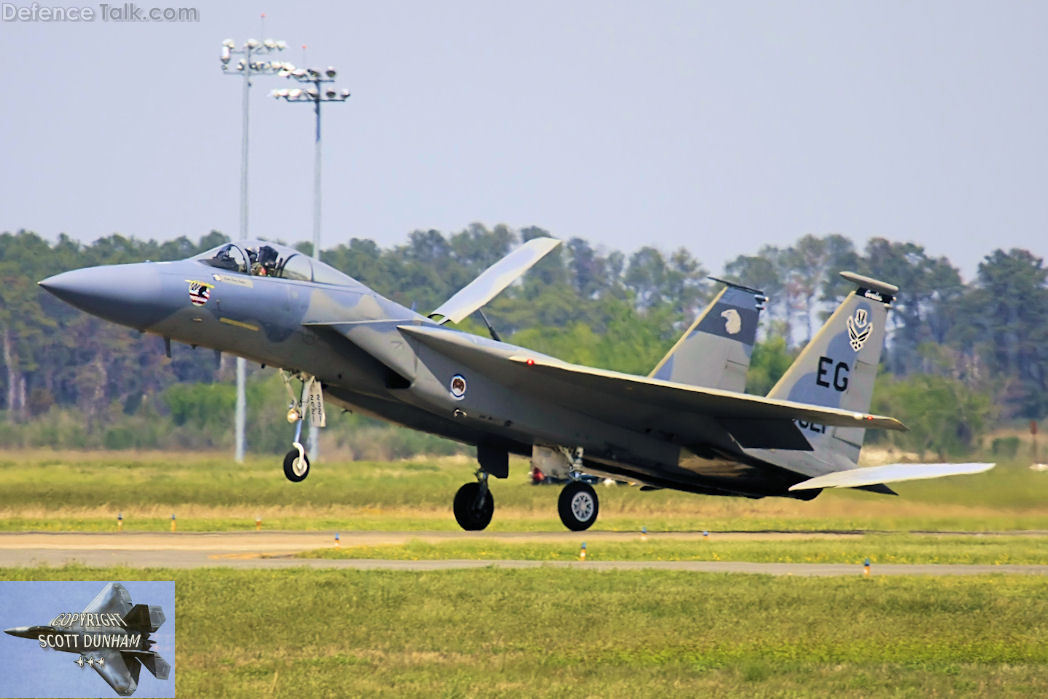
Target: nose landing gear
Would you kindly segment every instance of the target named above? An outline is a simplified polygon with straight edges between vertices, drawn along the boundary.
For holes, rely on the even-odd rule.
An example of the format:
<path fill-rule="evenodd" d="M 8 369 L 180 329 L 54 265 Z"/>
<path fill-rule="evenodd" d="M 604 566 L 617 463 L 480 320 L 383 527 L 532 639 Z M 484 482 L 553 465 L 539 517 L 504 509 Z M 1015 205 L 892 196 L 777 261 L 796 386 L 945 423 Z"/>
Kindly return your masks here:
<path fill-rule="evenodd" d="M 326 419 L 324 411 L 322 387 L 316 377 L 299 374 L 298 378 L 302 381 L 301 399 L 296 399 L 291 383 L 292 377 L 282 369 L 280 374 L 289 395 L 290 401 L 286 417 L 289 423 L 295 424 L 292 448 L 284 457 L 283 468 L 286 478 L 293 482 L 301 482 L 309 475 L 310 461 L 301 442 L 301 433 L 306 410 L 308 410 L 312 426 L 325 427 Z"/>
<path fill-rule="evenodd" d="M 283 463 L 284 474 L 289 481 L 295 482 L 299 482 L 305 479 L 308 475 L 310 466 L 310 462 L 296 434 L 296 440 L 293 444 L 293 448 L 285 455 Z M 301 429 L 301 421 L 297 427 Z"/>

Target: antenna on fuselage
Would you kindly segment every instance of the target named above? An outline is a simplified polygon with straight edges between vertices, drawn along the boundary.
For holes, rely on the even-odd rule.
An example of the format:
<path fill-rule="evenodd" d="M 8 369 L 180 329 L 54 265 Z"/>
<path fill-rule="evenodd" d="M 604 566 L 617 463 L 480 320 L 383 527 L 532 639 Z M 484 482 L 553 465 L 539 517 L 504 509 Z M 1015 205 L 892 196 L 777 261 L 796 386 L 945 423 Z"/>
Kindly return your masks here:
<path fill-rule="evenodd" d="M 482 319 L 488 330 L 491 336 L 495 341 L 500 342 L 502 341 L 498 333 L 493 327 L 484 313 L 482 309 L 478 309 L 477 311 Z"/>

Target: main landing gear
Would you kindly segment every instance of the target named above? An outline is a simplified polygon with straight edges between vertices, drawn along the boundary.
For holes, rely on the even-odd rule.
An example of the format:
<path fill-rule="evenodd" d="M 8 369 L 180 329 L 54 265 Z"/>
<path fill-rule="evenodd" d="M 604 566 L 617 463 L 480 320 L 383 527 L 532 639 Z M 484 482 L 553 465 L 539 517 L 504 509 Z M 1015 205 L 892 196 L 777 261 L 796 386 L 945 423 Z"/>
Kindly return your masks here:
<path fill-rule="evenodd" d="M 494 510 L 494 500 L 488 485 L 489 475 L 505 479 L 508 475 L 508 452 L 478 445 L 478 460 L 481 468 L 476 472 L 477 482 L 466 483 L 456 493 L 453 503 L 453 511 L 457 522 L 465 531 L 479 531 L 485 529 L 491 521 Z M 563 525 L 573 531 L 585 531 L 596 521 L 599 511 L 599 500 L 592 486 L 581 479 L 582 475 L 578 469 L 582 464 L 582 449 L 577 449 L 570 459 L 573 467 L 569 471 L 570 482 L 563 487 L 558 500 L 558 512 Z"/>
<path fill-rule="evenodd" d="M 492 519 L 494 508 L 494 502 L 493 497 L 488 487 L 488 474 L 482 470 L 478 470 L 477 474 L 478 482 L 464 484 L 457 492 L 453 502 L 453 509 L 456 520 L 465 531 L 479 531 L 485 529 Z"/>
<path fill-rule="evenodd" d="M 305 414 L 308 409 L 311 421 L 316 427 L 323 427 L 326 421 L 324 411 L 321 383 L 315 377 L 302 374 L 298 376 L 302 382 L 301 400 L 296 399 L 291 383 L 292 377 L 282 369 L 280 373 L 290 398 L 290 402 L 286 416 L 289 423 L 295 425 L 292 448 L 285 456 L 283 462 L 284 474 L 289 481 L 300 482 L 308 476 L 310 468 L 310 461 L 301 442 L 301 435 Z"/>
<path fill-rule="evenodd" d="M 494 499 L 488 487 L 488 479 L 490 475 L 502 479 L 508 477 L 508 451 L 482 444 L 477 446 L 477 457 L 480 467 L 476 473 L 477 482 L 464 484 L 457 492 L 453 502 L 453 511 L 457 522 L 465 531 L 479 531 L 485 529 L 491 521 L 494 509 Z"/>
<path fill-rule="evenodd" d="M 599 510 L 599 501 L 597 495 L 592 486 L 580 480 L 573 480 L 564 486 L 558 499 L 558 513 L 563 524 L 572 531 L 582 531 L 587 529 L 596 521 Z"/>
<path fill-rule="evenodd" d="M 562 446 L 560 450 L 564 457 L 570 464 L 568 475 L 570 480 L 563 488 L 558 499 L 558 513 L 564 526 L 573 531 L 585 531 L 596 521 L 599 511 L 599 501 L 596 493 L 590 484 L 582 480 L 583 454 L 582 446 L 570 451 Z"/>

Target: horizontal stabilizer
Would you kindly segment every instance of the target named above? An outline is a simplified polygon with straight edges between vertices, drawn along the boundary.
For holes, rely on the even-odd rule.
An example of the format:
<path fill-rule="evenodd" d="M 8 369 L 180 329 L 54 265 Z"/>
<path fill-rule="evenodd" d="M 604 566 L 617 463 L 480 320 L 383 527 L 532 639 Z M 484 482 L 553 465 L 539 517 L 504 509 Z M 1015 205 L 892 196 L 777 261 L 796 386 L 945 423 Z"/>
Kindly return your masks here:
<path fill-rule="evenodd" d="M 839 487 L 855 487 L 911 480 L 936 478 L 945 476 L 981 473 L 991 469 L 996 465 L 992 463 L 963 463 L 961 464 L 893 464 L 880 466 L 859 468 L 835 472 L 800 482 L 790 487 L 790 491 Z"/>
<path fill-rule="evenodd" d="M 164 680 L 168 679 L 170 671 L 170 666 L 164 658 L 154 652 L 153 653 L 138 655 L 138 659 L 157 679 Z"/>
<path fill-rule="evenodd" d="M 756 449 L 782 449 L 804 451 L 810 451 L 813 449 L 793 420 L 773 419 L 736 419 L 719 419 L 721 424 L 743 448 Z"/>
<path fill-rule="evenodd" d="M 473 281 L 455 294 L 443 304 L 432 312 L 429 317 L 441 325 L 449 321 L 456 323 L 460 322 L 475 311 L 482 307 L 517 279 L 558 245 L 561 240 L 545 237 L 533 238 L 488 268 Z"/>

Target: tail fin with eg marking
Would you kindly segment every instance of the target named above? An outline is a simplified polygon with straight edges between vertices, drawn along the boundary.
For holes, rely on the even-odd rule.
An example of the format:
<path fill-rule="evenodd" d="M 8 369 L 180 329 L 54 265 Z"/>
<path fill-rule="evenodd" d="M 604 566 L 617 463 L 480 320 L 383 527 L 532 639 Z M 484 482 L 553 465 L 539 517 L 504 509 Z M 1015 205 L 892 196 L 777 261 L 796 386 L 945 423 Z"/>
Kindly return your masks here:
<path fill-rule="evenodd" d="M 843 278 L 856 284 L 856 289 L 848 295 L 769 393 L 769 398 L 795 401 L 863 413 L 869 412 L 878 365 L 885 341 L 887 312 L 898 291 L 896 286 L 850 272 L 841 272 Z M 821 425 L 797 420 L 798 425 L 813 451 L 768 455 L 786 467 L 814 477 L 791 486 L 791 491 L 838 487 L 864 488 L 884 493 L 893 493 L 884 483 L 982 472 L 993 468 L 994 464 L 973 463 L 961 464 L 897 464 L 859 468 L 857 464 L 865 433 L 864 428 Z"/>

